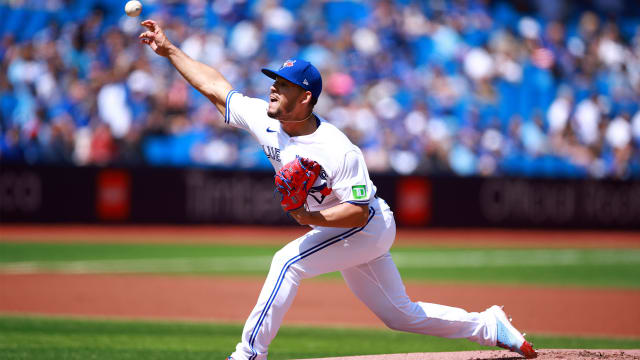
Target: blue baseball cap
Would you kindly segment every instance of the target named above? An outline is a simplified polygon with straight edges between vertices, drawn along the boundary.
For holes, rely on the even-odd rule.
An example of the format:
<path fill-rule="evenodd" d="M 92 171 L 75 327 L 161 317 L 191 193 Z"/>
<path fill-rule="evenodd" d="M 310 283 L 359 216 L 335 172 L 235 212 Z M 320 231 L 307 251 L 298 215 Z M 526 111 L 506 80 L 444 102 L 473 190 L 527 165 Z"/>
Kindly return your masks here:
<path fill-rule="evenodd" d="M 277 76 L 283 78 L 301 87 L 306 90 L 311 92 L 312 96 L 317 99 L 322 91 L 322 81 L 320 73 L 310 62 L 300 59 L 294 59 L 287 59 L 280 68 L 280 69 L 276 71 L 264 68 L 262 69 L 262 73 L 275 80 Z"/>

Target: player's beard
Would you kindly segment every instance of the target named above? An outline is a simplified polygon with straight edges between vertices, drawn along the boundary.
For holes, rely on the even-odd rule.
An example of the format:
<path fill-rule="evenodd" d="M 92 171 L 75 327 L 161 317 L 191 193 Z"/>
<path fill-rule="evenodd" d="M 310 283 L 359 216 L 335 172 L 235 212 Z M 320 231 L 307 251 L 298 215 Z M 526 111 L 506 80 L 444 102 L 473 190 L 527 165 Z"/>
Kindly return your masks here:
<path fill-rule="evenodd" d="M 281 121 L 287 121 L 287 114 L 291 114 L 295 108 L 295 102 L 287 102 L 283 104 L 280 98 L 277 102 L 275 109 L 272 110 L 272 104 L 275 103 L 270 103 L 267 111 L 267 115 L 272 118 Z"/>

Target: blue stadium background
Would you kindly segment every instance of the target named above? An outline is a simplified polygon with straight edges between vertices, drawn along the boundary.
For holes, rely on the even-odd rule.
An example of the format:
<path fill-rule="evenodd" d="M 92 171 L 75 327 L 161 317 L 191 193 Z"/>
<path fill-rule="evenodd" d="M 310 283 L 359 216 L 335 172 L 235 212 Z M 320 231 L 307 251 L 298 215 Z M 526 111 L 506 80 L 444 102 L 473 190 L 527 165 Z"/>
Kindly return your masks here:
<path fill-rule="evenodd" d="M 323 73 L 324 87 L 316 112 L 344 130 L 363 150 L 371 172 L 399 174 L 619 179 L 640 178 L 640 9 L 635 1 L 608 0 L 580 1 L 439 1 L 191 0 L 183 2 L 146 0 L 141 18 L 135 19 L 123 15 L 124 1 L 17 0 L 0 2 L 0 161 L 4 164 L 95 166 L 184 166 L 233 169 L 270 169 L 267 158 L 249 135 L 225 126 L 213 106 L 179 76 L 166 59 L 157 56 L 137 41 L 142 18 L 154 18 L 164 26 L 170 39 L 194 58 L 218 68 L 240 92 L 265 99 L 271 80 L 259 73 L 262 66 L 278 67 L 288 57 L 299 56 L 312 61 Z"/>

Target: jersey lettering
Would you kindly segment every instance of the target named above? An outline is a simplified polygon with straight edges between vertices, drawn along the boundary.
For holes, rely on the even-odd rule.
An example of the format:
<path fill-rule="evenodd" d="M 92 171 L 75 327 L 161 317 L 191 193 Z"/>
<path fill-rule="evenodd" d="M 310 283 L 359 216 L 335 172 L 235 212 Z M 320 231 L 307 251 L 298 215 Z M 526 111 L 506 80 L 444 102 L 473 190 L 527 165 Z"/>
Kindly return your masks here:
<path fill-rule="evenodd" d="M 280 149 L 278 148 L 273 147 L 265 145 L 262 145 L 263 150 L 266 155 L 268 158 L 278 162 L 281 162 L 280 155 Z"/>

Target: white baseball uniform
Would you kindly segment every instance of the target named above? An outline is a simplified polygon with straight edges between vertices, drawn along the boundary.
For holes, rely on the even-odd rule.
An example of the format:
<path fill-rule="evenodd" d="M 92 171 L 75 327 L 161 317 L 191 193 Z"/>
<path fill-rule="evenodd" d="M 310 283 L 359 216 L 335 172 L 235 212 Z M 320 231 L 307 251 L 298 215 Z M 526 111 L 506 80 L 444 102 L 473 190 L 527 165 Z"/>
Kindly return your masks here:
<path fill-rule="evenodd" d="M 375 196 L 376 188 L 371 181 L 361 152 L 339 129 L 319 118 L 317 131 L 309 135 L 290 137 L 281 129 L 280 122 L 267 116 L 268 102 L 248 97 L 232 90 L 226 97 L 225 122 L 250 132 L 260 144 L 277 172 L 297 155 L 317 161 L 324 169 L 306 200 L 310 211 L 326 209 L 344 202 L 369 205 L 369 215 L 367 225 L 357 228 L 337 228 L 314 226 L 311 231 L 289 243 L 276 253 L 256 305 L 244 326 L 242 339 L 231 356 L 234 360 L 267 360 L 268 347 L 280 327 L 283 318 L 292 303 L 301 280 L 334 271 L 339 271 L 354 294 L 388 326 L 393 329 L 450 338 L 466 338 L 481 344 L 494 346 L 496 342 L 496 321 L 494 316 L 485 312 L 469 313 L 462 309 L 423 302 L 412 302 L 407 295 L 399 273 L 391 257 L 389 250 L 395 238 L 396 230 L 393 214 L 386 202 Z"/>

